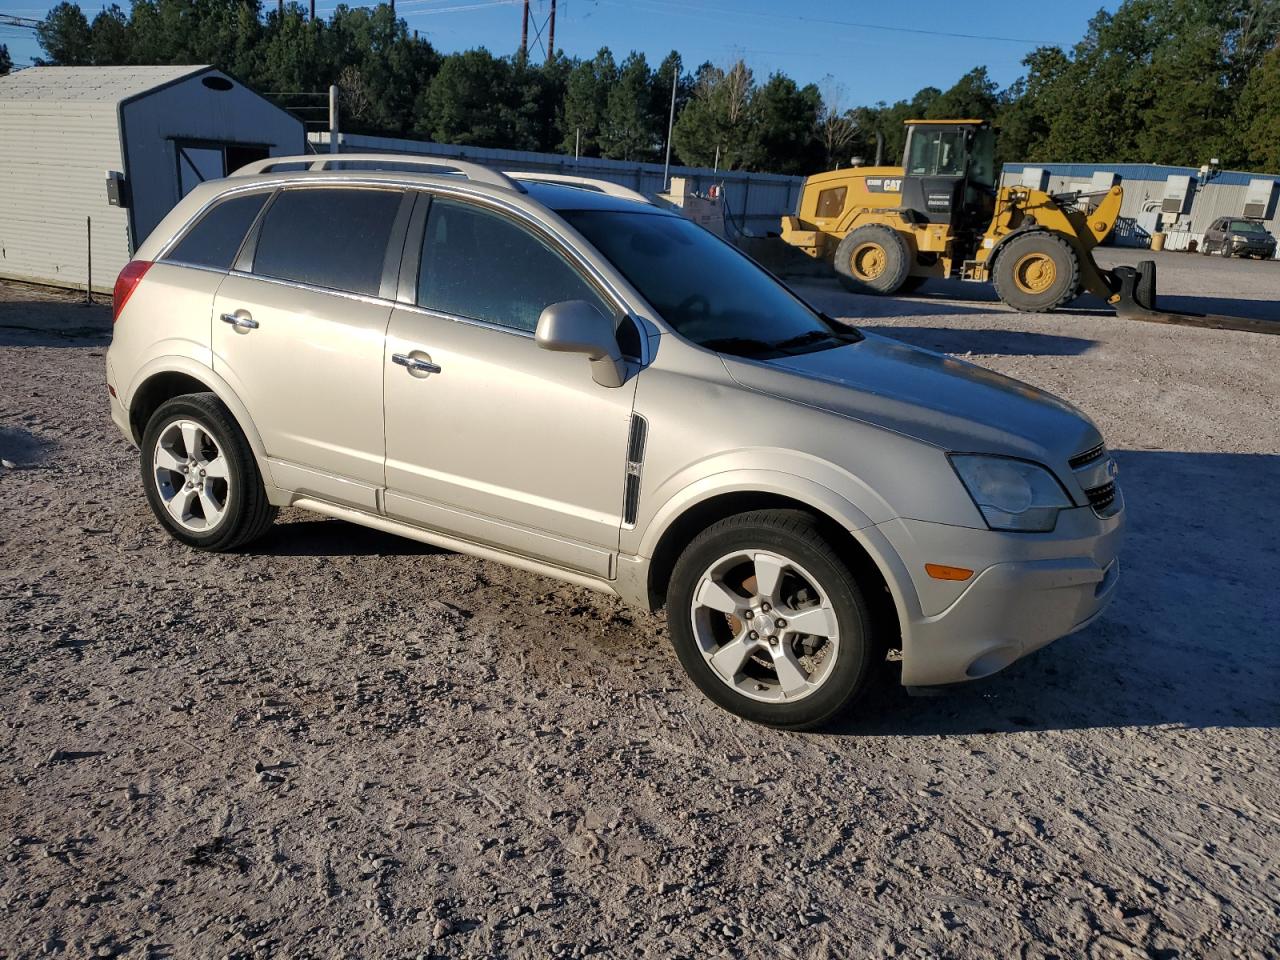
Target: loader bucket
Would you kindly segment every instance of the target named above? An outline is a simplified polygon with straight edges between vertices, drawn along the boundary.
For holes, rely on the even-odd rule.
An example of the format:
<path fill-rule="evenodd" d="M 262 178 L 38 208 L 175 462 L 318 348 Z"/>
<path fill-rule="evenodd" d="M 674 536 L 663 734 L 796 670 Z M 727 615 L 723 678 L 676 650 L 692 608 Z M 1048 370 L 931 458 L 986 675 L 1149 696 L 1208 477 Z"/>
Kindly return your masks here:
<path fill-rule="evenodd" d="M 1184 326 L 1280 335 L 1280 322 L 1251 318 L 1199 313 L 1165 311 L 1158 309 L 1156 301 L 1156 263 L 1150 260 L 1139 263 L 1137 267 L 1117 266 L 1104 274 L 1106 281 L 1114 292 L 1112 303 L 1119 318 Z"/>

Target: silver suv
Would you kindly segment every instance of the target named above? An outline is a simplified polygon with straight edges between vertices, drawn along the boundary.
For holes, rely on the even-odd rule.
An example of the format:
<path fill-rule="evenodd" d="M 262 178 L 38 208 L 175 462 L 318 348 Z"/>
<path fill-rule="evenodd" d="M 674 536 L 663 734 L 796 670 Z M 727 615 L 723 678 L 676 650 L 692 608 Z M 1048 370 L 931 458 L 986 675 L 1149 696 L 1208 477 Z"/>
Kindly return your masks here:
<path fill-rule="evenodd" d="M 613 184 L 398 157 L 339 155 L 265 160 L 193 191 L 156 229 L 118 278 L 107 375 L 114 422 L 140 449 L 145 494 L 163 527 L 193 548 L 233 550 L 264 534 L 281 506 L 295 506 L 595 588 L 651 610 L 666 606 L 673 646 L 692 680 L 716 703 L 748 719 L 790 728 L 822 724 L 855 699 L 884 660 L 901 660 L 901 682 L 914 689 L 983 677 L 1097 617 L 1115 591 L 1124 514 L 1113 463 L 1093 422 L 1061 399 L 976 366 L 836 324 L 721 239 Z"/>

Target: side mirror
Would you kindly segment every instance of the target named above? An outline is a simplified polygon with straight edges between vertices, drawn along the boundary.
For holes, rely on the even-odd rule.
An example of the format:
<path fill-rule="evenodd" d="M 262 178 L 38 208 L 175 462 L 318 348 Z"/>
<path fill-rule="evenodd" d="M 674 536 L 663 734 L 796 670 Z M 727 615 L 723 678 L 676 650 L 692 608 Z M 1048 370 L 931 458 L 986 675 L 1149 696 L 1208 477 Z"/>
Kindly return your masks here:
<path fill-rule="evenodd" d="M 536 329 L 535 340 L 539 347 L 552 351 L 583 354 L 591 361 L 593 379 L 602 386 L 617 387 L 624 383 L 625 369 L 615 331 L 615 321 L 589 302 L 580 299 L 551 304 L 542 311 Z"/>

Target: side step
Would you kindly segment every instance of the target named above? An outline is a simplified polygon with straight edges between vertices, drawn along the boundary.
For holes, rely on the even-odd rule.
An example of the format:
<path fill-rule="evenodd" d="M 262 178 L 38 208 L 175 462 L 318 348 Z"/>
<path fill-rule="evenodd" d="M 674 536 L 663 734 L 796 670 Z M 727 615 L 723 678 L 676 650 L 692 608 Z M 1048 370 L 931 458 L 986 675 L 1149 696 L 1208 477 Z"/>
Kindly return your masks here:
<path fill-rule="evenodd" d="M 1113 303 L 1117 316 L 1124 319 L 1210 329 L 1231 330 L 1276 335 L 1280 335 L 1280 322 L 1222 315 L 1161 311 L 1156 305 L 1156 262 L 1148 260 L 1140 262 L 1137 267 L 1118 266 L 1103 274 L 1118 298 Z"/>

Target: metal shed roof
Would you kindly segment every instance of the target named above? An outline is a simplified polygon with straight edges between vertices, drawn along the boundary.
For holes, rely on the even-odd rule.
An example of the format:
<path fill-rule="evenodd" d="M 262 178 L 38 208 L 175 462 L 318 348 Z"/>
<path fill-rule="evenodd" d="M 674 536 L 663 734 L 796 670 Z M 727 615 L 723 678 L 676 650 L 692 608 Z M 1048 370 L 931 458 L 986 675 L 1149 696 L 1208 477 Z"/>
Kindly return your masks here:
<path fill-rule="evenodd" d="M 0 101 L 83 103 L 119 103 L 184 78 L 210 70 L 209 65 L 181 65 L 177 66 L 52 67 L 34 67 L 18 71 L 0 78 Z"/>

